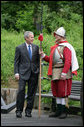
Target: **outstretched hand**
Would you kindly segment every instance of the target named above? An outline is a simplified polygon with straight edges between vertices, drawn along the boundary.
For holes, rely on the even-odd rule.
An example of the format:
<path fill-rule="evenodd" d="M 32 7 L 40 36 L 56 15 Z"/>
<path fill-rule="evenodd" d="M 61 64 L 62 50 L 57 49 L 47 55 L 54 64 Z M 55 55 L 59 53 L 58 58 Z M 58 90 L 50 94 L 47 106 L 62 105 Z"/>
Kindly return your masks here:
<path fill-rule="evenodd" d="M 39 53 L 41 56 L 45 54 L 44 53 L 42 50 L 39 50 Z"/>

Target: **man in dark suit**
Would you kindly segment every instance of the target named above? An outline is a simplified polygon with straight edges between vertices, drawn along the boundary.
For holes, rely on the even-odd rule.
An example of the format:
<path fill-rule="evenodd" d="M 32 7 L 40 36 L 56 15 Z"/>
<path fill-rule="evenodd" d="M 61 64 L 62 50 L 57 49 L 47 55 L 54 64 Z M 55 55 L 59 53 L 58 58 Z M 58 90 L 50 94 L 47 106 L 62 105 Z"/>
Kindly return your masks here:
<path fill-rule="evenodd" d="M 16 117 L 22 117 L 22 114 L 24 106 L 25 92 L 25 86 L 27 81 L 28 85 L 28 89 L 27 94 L 28 95 L 27 100 L 27 105 L 25 109 L 25 115 L 26 117 L 30 117 L 32 116 L 31 114 L 33 107 L 35 94 L 37 89 L 38 82 L 39 68 L 39 61 L 40 63 L 39 57 L 40 59 L 39 52 L 39 47 L 37 45 L 33 44 L 34 36 L 33 32 L 29 31 L 27 31 L 24 33 L 25 43 L 22 44 L 17 47 L 16 46 L 15 57 L 14 67 L 15 79 L 18 80 L 19 80 L 19 86 L 16 102 Z"/>

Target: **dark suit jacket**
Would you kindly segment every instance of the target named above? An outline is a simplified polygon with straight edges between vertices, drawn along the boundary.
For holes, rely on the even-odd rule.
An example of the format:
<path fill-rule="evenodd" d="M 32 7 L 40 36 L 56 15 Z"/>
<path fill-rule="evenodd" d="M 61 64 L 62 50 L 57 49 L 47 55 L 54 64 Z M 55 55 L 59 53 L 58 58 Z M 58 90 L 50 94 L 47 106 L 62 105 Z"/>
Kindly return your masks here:
<path fill-rule="evenodd" d="M 31 74 L 31 71 L 36 74 L 38 75 L 39 73 L 39 66 L 40 60 L 39 51 L 39 47 L 37 45 L 33 44 L 31 44 L 32 46 L 32 60 L 30 60 L 28 52 L 26 45 L 26 43 L 24 43 L 22 44 L 17 47 L 16 46 L 15 57 L 14 67 L 14 71 L 15 75 L 17 73 L 19 73 L 20 77 L 25 80 L 28 80 Z"/>

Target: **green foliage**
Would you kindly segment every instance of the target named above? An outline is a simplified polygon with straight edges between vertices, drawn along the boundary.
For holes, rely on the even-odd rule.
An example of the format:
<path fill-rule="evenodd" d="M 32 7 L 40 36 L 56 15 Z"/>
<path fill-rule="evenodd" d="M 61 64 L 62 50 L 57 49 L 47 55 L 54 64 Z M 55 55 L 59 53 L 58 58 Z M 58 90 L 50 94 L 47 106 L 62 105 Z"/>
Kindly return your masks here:
<path fill-rule="evenodd" d="M 33 5 L 31 8 L 31 5 L 28 9 L 26 5 L 25 5 L 26 6 L 24 11 L 18 11 L 17 14 L 17 18 L 16 27 L 20 30 L 26 30 L 24 31 L 29 30 L 30 30 L 34 29 L 33 22 Z"/>
<path fill-rule="evenodd" d="M 12 17 L 10 17 L 12 16 L 7 13 L 4 14 L 1 14 L 1 24 L 2 28 L 9 29 L 13 28 L 12 27 L 12 24 L 14 24 L 14 21 Z M 9 25 L 6 25 L 7 24 Z"/>
<path fill-rule="evenodd" d="M 2 1 L 1 4 L 1 12 L 2 16 L 1 20 L 2 24 L 2 28 L 9 29 L 19 30 L 20 31 L 24 29 L 24 30 L 28 29 L 32 31 L 33 29 L 38 35 L 38 32 L 36 32 L 37 26 L 38 23 L 40 26 L 41 20 L 41 1 L 16 1 L 18 2 L 12 1 L 13 2 L 7 1 Z M 70 25 L 66 26 L 66 24 L 69 24 L 69 21 L 72 20 L 75 22 L 73 23 L 81 22 L 80 20 L 82 19 L 83 11 L 83 5 L 82 1 L 55 1 L 57 2 L 51 1 L 43 1 L 43 24 L 45 32 L 51 33 L 52 31 L 61 26 L 67 27 Z"/>

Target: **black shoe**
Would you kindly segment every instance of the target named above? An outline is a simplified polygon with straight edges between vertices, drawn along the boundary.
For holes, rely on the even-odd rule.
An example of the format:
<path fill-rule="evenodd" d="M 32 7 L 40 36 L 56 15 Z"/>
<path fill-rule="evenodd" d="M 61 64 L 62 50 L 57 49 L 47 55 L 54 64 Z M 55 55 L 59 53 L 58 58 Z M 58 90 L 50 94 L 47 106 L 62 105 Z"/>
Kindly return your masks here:
<path fill-rule="evenodd" d="M 17 118 L 21 118 L 22 117 L 22 113 L 18 111 L 17 113 L 16 111 L 16 116 Z"/>
<path fill-rule="evenodd" d="M 61 104 L 57 104 L 57 108 L 55 113 L 48 116 L 51 117 L 56 117 L 60 116 L 61 112 Z"/>
<path fill-rule="evenodd" d="M 65 105 L 62 105 L 61 114 L 59 117 L 59 119 L 63 119 L 67 117 L 67 114 Z"/>
<path fill-rule="evenodd" d="M 57 112 L 48 116 L 51 117 L 56 117 L 60 116 L 60 111 L 58 114 Z"/>
<path fill-rule="evenodd" d="M 59 119 L 65 119 L 67 117 L 67 113 L 62 113 L 59 117 Z"/>
<path fill-rule="evenodd" d="M 25 115 L 27 117 L 32 117 L 31 113 L 26 112 Z"/>

